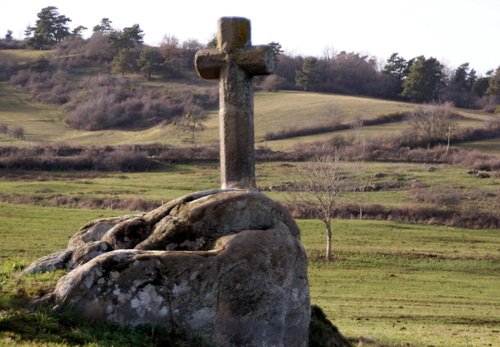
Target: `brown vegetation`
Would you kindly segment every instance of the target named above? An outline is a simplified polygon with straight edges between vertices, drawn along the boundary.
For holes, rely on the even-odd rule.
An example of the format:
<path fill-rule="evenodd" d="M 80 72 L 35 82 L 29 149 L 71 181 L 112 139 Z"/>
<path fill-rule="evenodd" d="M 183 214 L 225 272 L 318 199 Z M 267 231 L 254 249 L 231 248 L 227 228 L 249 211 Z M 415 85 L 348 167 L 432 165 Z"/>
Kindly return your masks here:
<path fill-rule="evenodd" d="M 7 129 L 7 134 L 9 137 L 21 139 L 24 137 L 24 129 L 22 126 L 18 125 L 15 125 Z"/>
<path fill-rule="evenodd" d="M 14 204 L 27 204 L 43 206 L 76 208 L 87 209 L 103 209 L 129 211 L 150 211 L 161 206 L 161 202 L 157 201 L 152 201 L 139 198 L 133 198 L 121 199 L 113 197 L 107 197 L 101 198 L 82 196 L 60 196 L 56 194 L 42 196 L 38 195 L 9 195 L 0 193 L 0 202 L 4 202 Z"/>
<path fill-rule="evenodd" d="M 264 136 L 265 141 L 271 141 L 296 137 L 316 135 L 318 134 L 343 130 L 350 129 L 359 125 L 361 121 L 363 126 L 370 126 L 384 124 L 392 122 L 396 122 L 404 120 L 408 113 L 406 112 L 395 112 L 390 114 L 380 115 L 372 119 L 368 119 L 356 122 L 348 123 L 344 123 L 336 122 L 311 125 L 303 128 L 292 127 L 288 127 L 277 132 L 269 132 Z"/>
<path fill-rule="evenodd" d="M 87 147 L 71 146 L 61 143 L 52 145 L 42 144 L 23 148 L 12 146 L 0 147 L 0 168 L 9 169 L 38 170 L 57 170 L 62 171 L 87 170 L 137 172 L 149 170 L 153 168 L 172 163 L 188 163 L 198 161 L 219 161 L 219 146 L 175 146 L 158 144 L 110 146 L 102 147 Z M 468 151 L 456 148 L 449 149 L 445 146 L 436 146 L 431 149 L 402 147 L 395 146 L 390 142 L 359 144 L 354 144 L 341 137 L 335 137 L 326 142 L 306 143 L 297 145 L 287 152 L 272 150 L 263 146 L 256 148 L 256 156 L 258 161 L 306 161 L 319 156 L 335 156 L 344 160 L 395 161 L 419 163 L 457 165 L 470 169 L 485 171 L 492 171 L 491 175 L 495 176 L 500 169 L 500 158 L 476 150 Z"/>
<path fill-rule="evenodd" d="M 0 122 L 0 134 L 4 134 L 10 137 L 15 138 L 22 139 L 24 136 L 24 128 L 20 125 L 14 125 L 9 128 L 5 123 Z"/>
<path fill-rule="evenodd" d="M 144 152 L 124 147 L 112 148 L 63 148 L 39 146 L 33 148 L 1 147 L 0 169 L 17 170 L 71 171 L 78 170 L 92 171 L 90 170 L 103 171 L 136 172 L 147 171 L 153 166 L 153 160 Z"/>
<path fill-rule="evenodd" d="M 86 77 L 75 83 L 67 72 L 62 71 L 41 73 L 30 70 L 22 70 L 11 77 L 10 83 L 20 90 L 30 95 L 31 98 L 39 102 L 63 105 L 68 114 L 66 121 L 72 128 L 84 130 L 121 129 L 146 128 L 163 122 L 169 123 L 182 116 L 195 104 L 202 108 L 214 107 L 218 99 L 215 93 L 207 95 L 198 95 L 186 89 L 178 93 L 172 93 L 167 91 L 142 87 L 134 80 L 126 78 L 107 75 L 101 75 Z"/>
<path fill-rule="evenodd" d="M 423 206 L 409 206 L 390 208 L 374 204 L 367 205 L 345 204 L 340 204 L 335 207 L 333 217 L 341 219 L 360 219 L 387 220 L 406 223 L 416 223 L 434 225 L 443 225 L 451 227 L 470 228 L 474 229 L 493 228 L 500 228 L 500 214 L 489 212 L 467 211 L 458 211 L 454 212 L 447 209 L 442 209 L 431 206 L 427 207 Z M 317 212 L 313 206 L 295 205 L 287 205 L 294 218 L 301 218 L 306 219 L 315 218 Z"/>

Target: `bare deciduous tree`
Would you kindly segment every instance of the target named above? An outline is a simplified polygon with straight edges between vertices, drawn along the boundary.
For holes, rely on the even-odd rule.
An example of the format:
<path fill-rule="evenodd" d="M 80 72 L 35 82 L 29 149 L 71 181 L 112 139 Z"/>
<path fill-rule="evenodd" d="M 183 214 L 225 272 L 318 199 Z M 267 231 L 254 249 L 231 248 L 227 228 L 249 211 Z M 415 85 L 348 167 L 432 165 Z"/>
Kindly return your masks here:
<path fill-rule="evenodd" d="M 179 131 L 189 133 L 190 137 L 190 143 L 194 144 L 196 132 L 204 129 L 204 123 L 208 118 L 208 112 L 201 107 L 192 100 L 188 104 L 185 109 L 185 113 L 184 117 L 180 119 L 176 122 L 176 126 Z"/>
<path fill-rule="evenodd" d="M 429 147 L 434 144 L 442 143 L 450 139 L 451 132 L 455 130 L 457 126 L 457 116 L 451 103 L 447 102 L 443 104 L 426 104 L 411 112 L 408 119 L 411 128 L 418 141 L 424 143 Z"/>
<path fill-rule="evenodd" d="M 24 136 L 24 129 L 22 126 L 18 125 L 14 125 L 9 129 L 7 131 L 8 136 L 15 138 L 22 139 Z"/>
<path fill-rule="evenodd" d="M 326 236 L 326 249 L 325 258 L 327 261 L 331 260 L 332 246 L 332 231 L 331 222 L 334 215 L 334 208 L 337 202 L 339 195 L 347 190 L 354 185 L 352 178 L 347 175 L 353 172 L 353 166 L 357 166 L 335 157 L 327 156 L 317 158 L 306 165 L 299 168 L 298 173 L 299 177 L 293 184 L 293 189 L 289 192 L 291 201 L 293 204 L 311 207 L 316 217 L 324 223 Z"/>

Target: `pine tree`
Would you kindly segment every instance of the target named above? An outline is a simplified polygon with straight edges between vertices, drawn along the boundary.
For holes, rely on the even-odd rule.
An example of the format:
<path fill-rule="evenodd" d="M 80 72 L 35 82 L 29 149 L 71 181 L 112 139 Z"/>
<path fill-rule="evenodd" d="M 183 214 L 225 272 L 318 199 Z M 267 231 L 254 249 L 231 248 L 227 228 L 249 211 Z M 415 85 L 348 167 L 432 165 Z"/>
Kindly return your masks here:
<path fill-rule="evenodd" d="M 443 80 L 444 76 L 443 71 L 443 66 L 437 59 L 433 58 L 425 59 L 424 55 L 416 58 L 410 69 L 408 76 L 403 84 L 403 91 L 401 95 L 415 102 L 429 102 L 433 100 L 437 100 L 440 87 L 444 86 Z"/>
<path fill-rule="evenodd" d="M 27 36 L 26 43 L 29 46 L 37 49 L 41 49 L 56 44 L 71 34 L 69 28 L 66 24 L 71 21 L 71 19 L 58 13 L 57 8 L 58 7 L 51 6 L 44 8 L 37 14 L 38 18 L 34 27 L 27 27 L 25 34 Z"/>

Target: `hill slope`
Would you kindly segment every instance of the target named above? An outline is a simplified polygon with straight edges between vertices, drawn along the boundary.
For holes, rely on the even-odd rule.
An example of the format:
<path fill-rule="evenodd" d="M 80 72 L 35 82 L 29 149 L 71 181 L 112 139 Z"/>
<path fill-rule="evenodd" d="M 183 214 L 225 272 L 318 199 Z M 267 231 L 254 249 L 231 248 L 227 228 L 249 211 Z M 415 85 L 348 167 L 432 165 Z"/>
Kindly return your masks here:
<path fill-rule="evenodd" d="M 307 126 L 336 123 L 350 123 L 400 111 L 406 111 L 416 108 L 415 104 L 370 98 L 319 93 L 288 91 L 274 93 L 260 92 L 255 93 L 255 137 L 257 142 L 275 149 L 289 148 L 298 142 L 309 142 L 328 139 L 335 134 L 331 132 L 312 136 L 300 137 L 276 141 L 264 141 L 266 134 L 292 127 L 302 128 Z M 15 90 L 6 82 L 0 82 L 0 121 L 8 126 L 21 125 L 25 131 L 25 139 L 33 141 L 60 142 L 76 145 L 108 145 L 150 143 L 158 143 L 178 145 L 187 143 L 189 135 L 180 133 L 173 125 L 162 125 L 139 131 L 110 130 L 100 131 L 78 131 L 70 128 L 64 122 L 65 114 L 56 106 L 46 105 L 30 101 L 25 95 Z M 345 130 L 334 133 L 360 140 L 396 134 L 405 127 L 404 123 L 397 122 L 380 125 Z M 196 135 L 196 143 L 201 144 L 214 143 L 218 142 L 218 111 L 214 110 L 209 113 L 204 129 Z M 481 126 L 491 115 L 478 111 L 458 110 L 463 117 L 460 121 L 460 126 L 475 127 Z M 180 83 L 155 82 L 155 88 L 170 89 Z M 12 143 L 13 139 L 0 134 L 0 143 Z M 18 141 L 21 146 L 23 141 Z M 471 148 L 472 144 L 466 147 Z"/>

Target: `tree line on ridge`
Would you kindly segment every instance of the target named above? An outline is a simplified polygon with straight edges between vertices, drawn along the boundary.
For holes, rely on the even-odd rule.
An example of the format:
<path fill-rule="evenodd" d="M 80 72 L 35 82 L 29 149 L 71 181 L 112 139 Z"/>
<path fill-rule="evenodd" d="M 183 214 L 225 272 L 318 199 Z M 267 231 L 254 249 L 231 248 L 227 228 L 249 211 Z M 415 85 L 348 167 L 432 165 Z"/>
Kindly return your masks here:
<path fill-rule="evenodd" d="M 195 52 L 201 49 L 216 46 L 215 38 L 206 44 L 193 40 L 182 42 L 172 35 L 166 35 L 158 47 L 146 46 L 143 41 L 144 34 L 138 23 L 122 29 L 113 28 L 110 18 L 104 18 L 92 28 L 92 35 L 84 40 L 82 33 L 89 28 L 80 25 L 71 31 L 68 25 L 71 19 L 59 13 L 56 7 L 50 6 L 40 10 L 35 26 L 27 27 L 24 41 L 15 40 L 10 29 L 0 43 L 0 49 L 30 49 L 43 51 L 39 59 L 27 67 L 6 63 L 0 63 L 0 79 L 7 80 L 39 102 L 62 104 L 69 114 L 67 121 L 73 128 L 89 130 L 129 127 L 147 127 L 163 122 L 174 122 L 189 114 L 189 120 L 195 127 L 200 125 L 196 120 L 197 114 L 202 118 L 205 110 L 217 106 L 217 92 L 215 87 L 209 92 L 194 92 L 187 87 L 175 92 L 152 90 L 124 76 L 141 74 L 144 80 L 168 80 L 192 77 Z M 500 66 L 481 77 L 467 62 L 454 69 L 450 69 L 432 57 L 419 56 L 408 60 L 397 53 L 392 54 L 383 67 L 379 67 L 378 58 L 353 52 L 336 52 L 328 48 L 322 57 L 307 57 L 282 53 L 279 43 L 271 43 L 279 54 L 278 70 L 274 75 L 256 78 L 257 87 L 267 91 L 284 89 L 314 91 L 374 97 L 423 103 L 438 103 L 451 102 L 457 107 L 481 109 L 488 112 L 500 112 Z M 100 75 L 87 76 L 74 83 L 67 75 L 71 69 L 96 66 L 103 67 Z"/>

